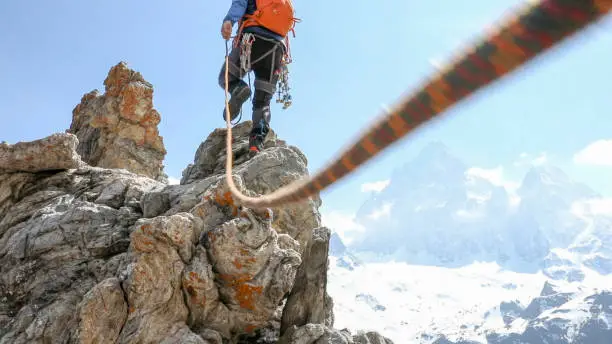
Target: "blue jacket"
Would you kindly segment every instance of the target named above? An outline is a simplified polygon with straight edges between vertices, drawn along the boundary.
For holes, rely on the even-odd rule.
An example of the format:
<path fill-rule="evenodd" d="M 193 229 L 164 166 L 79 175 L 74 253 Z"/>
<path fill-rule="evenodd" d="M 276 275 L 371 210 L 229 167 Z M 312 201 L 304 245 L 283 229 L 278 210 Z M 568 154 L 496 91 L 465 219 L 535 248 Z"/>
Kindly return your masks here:
<path fill-rule="evenodd" d="M 232 0 L 232 4 L 227 14 L 224 19 L 224 21 L 231 21 L 232 25 L 240 21 L 245 14 L 253 14 L 256 9 L 256 0 Z M 274 39 L 282 42 L 285 38 L 263 27 L 259 26 L 253 26 L 244 28 L 243 32 L 249 32 L 255 34 L 260 35 L 264 37 Z"/>

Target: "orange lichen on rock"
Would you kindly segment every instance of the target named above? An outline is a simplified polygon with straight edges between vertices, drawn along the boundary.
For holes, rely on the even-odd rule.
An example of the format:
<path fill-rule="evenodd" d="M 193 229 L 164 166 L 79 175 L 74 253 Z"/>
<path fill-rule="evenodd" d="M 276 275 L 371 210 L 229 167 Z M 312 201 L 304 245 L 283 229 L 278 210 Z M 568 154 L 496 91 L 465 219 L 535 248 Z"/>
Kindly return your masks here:
<path fill-rule="evenodd" d="M 242 268 L 242 264 L 241 263 L 238 259 L 238 257 L 237 258 L 236 256 L 232 262 L 234 266 L 238 269 L 241 269 Z"/>
<path fill-rule="evenodd" d="M 145 238 L 142 234 L 138 235 L 139 234 L 135 234 L 135 236 L 133 239 L 133 247 L 136 251 L 143 252 L 150 252 L 154 251 L 153 246 L 153 242 L 150 240 Z M 142 235 L 142 238 L 137 237 Z"/>
<path fill-rule="evenodd" d="M 256 258 L 249 255 L 248 251 L 241 249 L 241 257 L 236 256 L 233 260 L 232 263 L 236 268 L 237 269 L 242 269 L 243 267 L 247 267 L 251 265 L 257 261 L 257 259 Z"/>
<path fill-rule="evenodd" d="M 212 243 L 213 242 L 214 242 L 216 238 L 214 233 L 212 231 L 208 231 L 206 234 L 208 238 L 208 241 Z"/>
<path fill-rule="evenodd" d="M 134 123 L 140 123 L 147 113 L 152 109 L 153 105 L 152 103 L 153 89 L 141 83 L 131 83 L 122 88 L 120 95 L 121 99 L 119 106 L 119 112 L 122 117 Z"/>
<path fill-rule="evenodd" d="M 160 122 L 161 121 L 161 117 L 158 111 L 154 109 L 151 109 L 151 110 L 147 112 L 140 122 L 140 123 L 146 127 L 153 127 L 157 128 L 157 126 Z"/>
<path fill-rule="evenodd" d="M 145 223 L 138 227 L 138 229 L 133 232 L 132 237 L 132 243 L 133 247 L 136 251 L 143 252 L 152 252 L 154 249 L 154 240 L 150 237 L 153 235 L 152 231 L 152 227 L 150 223 Z"/>
<path fill-rule="evenodd" d="M 187 274 L 187 278 L 184 279 L 183 284 L 185 289 L 189 295 L 192 303 L 200 305 L 205 308 L 207 299 L 205 295 L 198 294 L 198 289 L 195 285 L 201 285 L 206 282 L 195 272 L 192 271 Z"/>
<path fill-rule="evenodd" d="M 141 225 L 139 229 L 145 234 L 150 235 L 152 234 L 151 229 L 152 228 L 151 224 L 147 223 L 142 225 Z"/>
<path fill-rule="evenodd" d="M 253 286 L 247 283 L 242 283 L 235 286 L 234 289 L 236 292 L 236 299 L 238 300 L 241 307 L 246 309 L 255 310 L 254 303 L 255 294 L 261 295 L 263 291 L 263 286 Z"/>
<path fill-rule="evenodd" d="M 206 214 L 202 206 L 200 205 L 198 205 L 193 211 L 195 214 L 196 215 L 201 218 L 204 218 Z"/>
<path fill-rule="evenodd" d="M 270 209 L 266 209 L 266 210 L 263 216 L 265 219 L 269 219 L 272 218 L 272 210 Z"/>
<path fill-rule="evenodd" d="M 136 251 L 143 252 L 150 252 L 154 250 L 153 245 L 154 247 L 154 242 L 149 238 L 151 224 L 145 224 L 137 228 L 139 229 L 133 232 L 132 239 L 132 243 L 133 247 Z"/>
<path fill-rule="evenodd" d="M 104 82 L 106 94 L 113 96 L 118 96 L 123 86 L 129 83 L 132 78 L 133 71 L 128 68 L 126 63 L 122 62 L 110 69 L 108 76 Z"/>
<path fill-rule="evenodd" d="M 230 191 L 225 192 L 221 194 L 222 193 L 215 193 L 213 200 L 216 204 L 222 207 L 227 207 L 231 208 L 232 216 L 237 217 L 239 213 L 239 208 L 235 203 L 233 199 L 232 195 Z"/>
<path fill-rule="evenodd" d="M 234 275 L 223 274 L 219 274 L 219 276 L 228 286 L 232 287 L 235 293 L 235 298 L 238 302 L 241 308 L 251 310 L 255 310 L 255 301 L 257 296 L 263 293 L 263 286 L 255 286 L 250 283 L 252 276 L 248 274 Z"/>
<path fill-rule="evenodd" d="M 215 194 L 215 202 L 221 206 L 235 206 L 234 201 L 232 195 L 230 191 L 226 192 L 222 194 L 218 193 Z"/>
<path fill-rule="evenodd" d="M 185 288 L 187 292 L 192 298 L 193 299 L 197 298 L 197 292 L 193 285 L 186 285 Z"/>

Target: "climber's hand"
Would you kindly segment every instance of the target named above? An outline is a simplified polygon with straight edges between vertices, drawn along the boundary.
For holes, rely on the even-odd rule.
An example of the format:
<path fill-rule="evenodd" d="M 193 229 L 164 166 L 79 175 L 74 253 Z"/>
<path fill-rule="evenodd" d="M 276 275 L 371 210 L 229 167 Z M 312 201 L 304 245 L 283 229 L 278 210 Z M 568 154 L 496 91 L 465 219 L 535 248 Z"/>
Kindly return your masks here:
<path fill-rule="evenodd" d="M 232 29 L 233 25 L 232 25 L 231 21 L 227 21 L 223 22 L 221 30 L 222 37 L 227 40 L 231 37 Z"/>

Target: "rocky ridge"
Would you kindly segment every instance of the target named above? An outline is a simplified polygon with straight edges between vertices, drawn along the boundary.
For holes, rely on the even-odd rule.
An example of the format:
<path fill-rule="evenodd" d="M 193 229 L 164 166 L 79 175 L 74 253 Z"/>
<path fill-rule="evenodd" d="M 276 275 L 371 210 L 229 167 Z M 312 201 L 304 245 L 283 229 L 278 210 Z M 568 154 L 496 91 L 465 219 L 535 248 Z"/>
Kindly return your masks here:
<path fill-rule="evenodd" d="M 166 152 L 157 129 L 160 117 L 152 106 L 152 86 L 123 62 L 112 68 L 105 82 L 106 94 L 88 93 L 74 110 L 72 125 L 67 132 L 32 142 L 0 145 L 0 343 L 224 343 L 347 344 L 392 343 L 376 332 L 352 334 L 346 330 L 334 330 L 333 302 L 326 290 L 330 230 L 322 226 L 318 209 L 322 201 L 314 199 L 266 212 L 258 212 L 236 206 L 225 186 L 223 129 L 215 130 L 198 149 L 193 163 L 185 169 L 181 185 L 167 185 L 162 162 Z M 271 134 L 264 151 L 250 160 L 246 154 L 250 122 L 244 122 L 233 130 L 235 165 L 234 180 L 242 191 L 251 195 L 267 193 L 308 174 L 307 161 L 303 153 Z"/>

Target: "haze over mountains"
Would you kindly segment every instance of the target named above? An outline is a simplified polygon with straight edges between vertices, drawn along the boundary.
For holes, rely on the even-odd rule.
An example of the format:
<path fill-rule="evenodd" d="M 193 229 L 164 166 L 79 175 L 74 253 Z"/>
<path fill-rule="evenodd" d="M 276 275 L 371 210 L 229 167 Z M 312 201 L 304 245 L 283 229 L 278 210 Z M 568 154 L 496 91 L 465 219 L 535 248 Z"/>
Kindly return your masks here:
<path fill-rule="evenodd" d="M 363 327 L 369 323 L 373 328 L 395 334 L 392 339 L 401 343 L 542 343 L 556 335 L 555 343 L 597 343 L 604 338 L 612 339 L 612 293 L 612 217 L 596 208 L 607 199 L 584 184 L 573 180 L 558 167 L 542 164 L 532 166 L 518 184 L 508 186 L 494 180 L 482 169 L 472 168 L 456 156 L 443 143 L 431 143 L 417 157 L 392 173 L 386 188 L 373 193 L 357 212 L 354 220 L 363 230 L 351 234 L 351 240 L 345 244 L 337 233 L 332 237 L 330 250 L 334 265 L 330 272 L 331 293 L 336 301 L 335 308 L 351 326 L 349 319 Z"/>
<path fill-rule="evenodd" d="M 589 205 L 604 198 L 584 184 L 572 180 L 560 169 L 551 165 L 532 166 L 515 190 L 508 190 L 503 186 L 494 184 L 476 169 L 471 168 L 454 155 L 442 143 L 431 143 L 415 159 L 393 173 L 388 186 L 365 202 L 357 212 L 355 221 L 366 229 L 351 241 L 351 249 L 365 257 L 381 256 L 415 264 L 457 267 L 477 261 L 495 262 L 512 270 L 523 271 L 536 271 L 541 267 L 559 263 L 560 250 L 583 254 L 581 262 L 611 272 L 609 247 L 612 242 L 610 217 L 590 212 Z"/>

